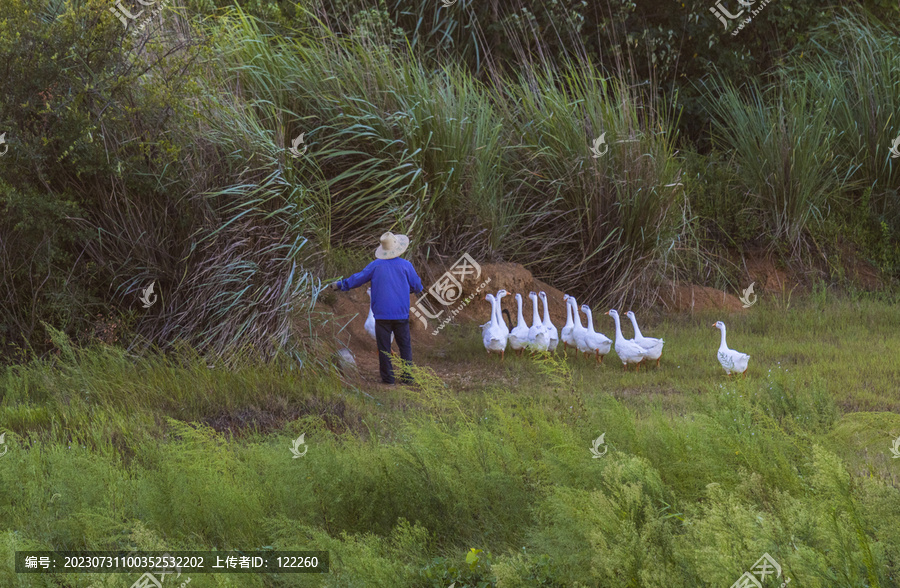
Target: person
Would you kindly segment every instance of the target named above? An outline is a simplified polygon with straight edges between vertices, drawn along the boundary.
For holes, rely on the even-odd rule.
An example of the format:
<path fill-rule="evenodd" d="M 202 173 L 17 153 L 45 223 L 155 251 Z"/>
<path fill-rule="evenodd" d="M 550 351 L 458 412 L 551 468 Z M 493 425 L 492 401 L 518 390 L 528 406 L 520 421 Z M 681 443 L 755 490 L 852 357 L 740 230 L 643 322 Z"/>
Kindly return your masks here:
<path fill-rule="evenodd" d="M 380 244 L 375 251 L 375 259 L 360 272 L 330 285 L 332 289 L 347 291 L 371 281 L 371 305 L 375 321 L 376 342 L 378 347 L 380 375 L 384 384 L 395 384 L 391 359 L 391 335 L 393 334 L 398 344 L 401 360 L 412 365 L 412 354 L 409 315 L 411 293 L 421 294 L 423 290 L 421 280 L 410 262 L 400 257 L 409 246 L 409 238 L 405 235 L 386 232 L 380 237 Z M 411 377 L 404 374 L 400 381 L 405 384 L 412 383 Z"/>

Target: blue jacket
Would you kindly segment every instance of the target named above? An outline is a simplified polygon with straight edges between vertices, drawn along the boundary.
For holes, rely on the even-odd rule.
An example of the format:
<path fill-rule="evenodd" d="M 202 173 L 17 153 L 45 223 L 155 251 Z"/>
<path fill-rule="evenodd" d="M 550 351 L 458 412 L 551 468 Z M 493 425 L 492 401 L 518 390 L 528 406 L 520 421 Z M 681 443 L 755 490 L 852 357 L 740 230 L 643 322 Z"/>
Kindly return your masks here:
<path fill-rule="evenodd" d="M 410 262 L 402 258 L 397 257 L 392 259 L 376 259 L 369 264 L 360 272 L 338 282 L 340 290 L 347 291 L 371 281 L 371 305 L 375 320 L 398 320 L 409 319 L 410 299 L 410 292 L 421 294 L 423 287 L 420 279 Z"/>

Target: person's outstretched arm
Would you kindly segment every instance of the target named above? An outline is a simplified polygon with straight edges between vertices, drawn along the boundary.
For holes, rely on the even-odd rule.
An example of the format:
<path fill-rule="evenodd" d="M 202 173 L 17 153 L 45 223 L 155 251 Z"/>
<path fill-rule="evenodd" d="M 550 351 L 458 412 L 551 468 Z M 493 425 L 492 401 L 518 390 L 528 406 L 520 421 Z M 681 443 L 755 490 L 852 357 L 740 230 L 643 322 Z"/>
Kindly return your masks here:
<path fill-rule="evenodd" d="M 338 289 L 345 291 L 355 288 L 371 280 L 374 270 L 373 261 L 361 271 L 337 282 Z"/>
<path fill-rule="evenodd" d="M 424 288 L 420 279 L 412 265 L 410 264 L 409 268 L 408 277 L 411 293 L 421 294 Z"/>

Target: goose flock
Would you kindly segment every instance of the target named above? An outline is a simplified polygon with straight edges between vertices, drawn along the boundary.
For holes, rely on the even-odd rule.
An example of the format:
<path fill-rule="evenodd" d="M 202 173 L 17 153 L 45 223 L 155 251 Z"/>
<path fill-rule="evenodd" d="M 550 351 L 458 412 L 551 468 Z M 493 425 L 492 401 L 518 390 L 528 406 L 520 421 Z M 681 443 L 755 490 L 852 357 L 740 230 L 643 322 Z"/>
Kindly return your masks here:
<path fill-rule="evenodd" d="M 601 364 L 604 358 L 613 348 L 621 361 L 625 370 L 632 364 L 637 372 L 642 363 L 655 361 L 658 368 L 664 345 L 663 339 L 644 336 L 640 330 L 635 314 L 629 310 L 626 314 L 633 327 L 634 335 L 633 339 L 626 339 L 623 335 L 618 312 L 614 308 L 605 313 L 614 320 L 616 338 L 612 340 L 594 329 L 592 309 L 585 303 L 579 308 L 586 318 L 586 327 L 582 322 L 576 299 L 568 294 L 563 297 L 566 307 L 566 323 L 560 330 L 551 322 L 546 292 L 531 292 L 527 295 L 532 301 L 532 321 L 529 327 L 523 316 L 523 296 L 515 293 L 517 308 L 517 324 L 512 330 L 502 318 L 501 307 L 502 298 L 510 293 L 501 289 L 496 295 L 487 294 L 484 299 L 492 304 L 490 321 L 482 325 L 483 343 L 487 353 L 499 353 L 502 362 L 508 344 L 517 355 L 521 355 L 526 349 L 532 352 L 554 352 L 561 340 L 564 351 L 571 347 L 588 359 L 593 356 L 597 364 Z M 727 347 L 726 340 L 726 328 L 724 322 L 718 321 L 712 326 L 721 330 L 721 343 L 716 356 L 727 375 L 746 374 L 750 356 Z M 538 299 L 543 303 L 543 318 L 539 310 Z"/>

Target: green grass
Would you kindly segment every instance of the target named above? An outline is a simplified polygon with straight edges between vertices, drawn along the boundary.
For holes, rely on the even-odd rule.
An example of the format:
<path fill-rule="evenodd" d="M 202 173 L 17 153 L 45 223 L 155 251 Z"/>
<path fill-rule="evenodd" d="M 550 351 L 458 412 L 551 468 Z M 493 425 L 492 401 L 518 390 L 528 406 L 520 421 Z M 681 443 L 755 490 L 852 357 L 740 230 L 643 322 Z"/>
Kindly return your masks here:
<path fill-rule="evenodd" d="M 443 351 L 417 352 L 422 387 L 363 392 L 342 386 L 335 376 L 292 369 L 285 363 L 210 368 L 196 355 L 135 359 L 110 347 L 78 351 L 61 342 L 58 357 L 8 369 L 0 377 L 0 423 L 10 451 L 0 459 L 0 585 L 55 586 L 50 576 L 13 574 L 12 551 L 27 549 L 325 549 L 332 555 L 330 575 L 275 578 L 194 574 L 191 586 L 449 586 L 691 586 L 729 586 L 766 551 L 778 560 L 795 587 L 897 586 L 900 560 L 899 462 L 890 458 L 890 441 L 900 435 L 900 396 L 894 384 L 900 309 L 878 300 L 802 300 L 784 311 L 763 295 L 756 306 L 739 315 L 703 314 L 642 317 L 645 333 L 667 339 L 662 367 L 624 373 L 612 353 L 601 367 L 579 358 L 486 357 L 474 330 L 466 326 L 448 332 Z M 752 354 L 748 378 L 728 380 L 714 358 L 719 333 L 709 325 L 718 318 L 727 322 L 730 346 Z M 72 587 L 121 585 L 124 576 L 83 575 L 64 579 Z M 307 456 L 293 460 L 288 448 L 299 433 L 306 433 Z M 604 433 L 609 452 L 601 459 L 591 458 L 591 441 Z M 455 370 L 456 375 L 426 377 L 429 363 L 439 374 Z"/>

